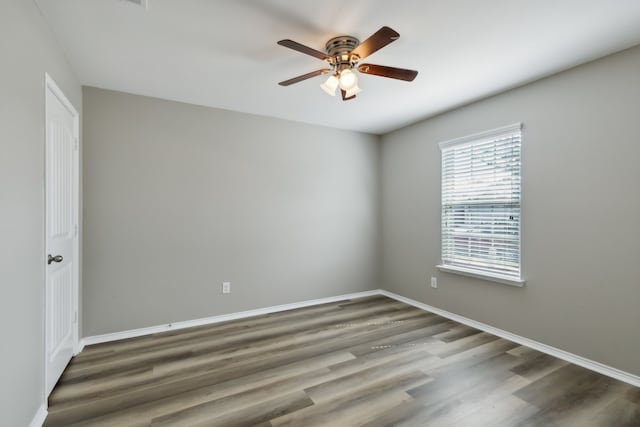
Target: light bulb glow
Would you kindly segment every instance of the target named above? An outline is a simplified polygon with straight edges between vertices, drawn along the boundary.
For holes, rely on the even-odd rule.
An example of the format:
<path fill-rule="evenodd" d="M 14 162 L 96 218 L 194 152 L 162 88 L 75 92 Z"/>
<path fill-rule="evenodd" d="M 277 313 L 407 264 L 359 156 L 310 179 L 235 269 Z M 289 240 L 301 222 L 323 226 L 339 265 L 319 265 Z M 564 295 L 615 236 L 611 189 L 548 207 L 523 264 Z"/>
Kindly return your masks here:
<path fill-rule="evenodd" d="M 339 80 L 341 89 L 347 91 L 351 90 L 355 87 L 357 87 L 358 79 L 356 74 L 349 69 L 346 69 L 341 71 Z"/>
<path fill-rule="evenodd" d="M 338 86 L 339 82 L 338 78 L 334 75 L 331 75 L 324 83 L 319 86 L 328 94 L 332 96 L 335 96 L 336 89 Z"/>

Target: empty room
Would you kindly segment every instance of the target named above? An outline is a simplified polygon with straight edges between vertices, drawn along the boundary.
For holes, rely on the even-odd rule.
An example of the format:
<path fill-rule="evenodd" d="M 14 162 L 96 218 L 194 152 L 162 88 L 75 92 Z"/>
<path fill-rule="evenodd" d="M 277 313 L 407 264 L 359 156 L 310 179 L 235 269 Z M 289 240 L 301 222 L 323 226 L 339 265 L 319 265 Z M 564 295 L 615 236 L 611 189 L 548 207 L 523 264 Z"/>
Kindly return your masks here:
<path fill-rule="evenodd" d="M 640 131 L 640 2 L 636 0 L 401 0 L 387 3 L 379 0 L 3 0 L 0 4 L 0 146 L 0 266 L 2 333 L 0 360 L 0 427 L 262 426 L 640 427 Z"/>

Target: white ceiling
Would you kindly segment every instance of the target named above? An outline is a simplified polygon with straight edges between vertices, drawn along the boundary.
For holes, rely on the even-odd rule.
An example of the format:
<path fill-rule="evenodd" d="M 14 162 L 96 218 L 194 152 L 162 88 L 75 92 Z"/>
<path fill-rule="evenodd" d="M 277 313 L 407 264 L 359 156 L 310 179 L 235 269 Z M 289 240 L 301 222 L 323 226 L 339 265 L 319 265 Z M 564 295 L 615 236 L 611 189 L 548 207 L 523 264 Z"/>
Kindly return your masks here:
<path fill-rule="evenodd" d="M 640 43 L 640 0 L 386 0 L 150 0 L 149 11 L 121 0 L 35 0 L 66 53 L 82 84 L 184 102 L 334 127 L 381 134 L 443 111 Z M 324 77 L 317 77 L 289 87 L 279 87 L 277 82 L 324 67 L 321 61 L 275 44 L 279 39 L 289 38 L 322 51 L 326 40 L 337 35 L 350 34 L 363 40 L 386 24 L 401 34 L 400 39 L 370 56 L 365 62 L 419 70 L 420 75 L 411 83 L 361 74 L 362 92 L 356 100 L 345 102 L 327 95 L 318 87 Z"/>

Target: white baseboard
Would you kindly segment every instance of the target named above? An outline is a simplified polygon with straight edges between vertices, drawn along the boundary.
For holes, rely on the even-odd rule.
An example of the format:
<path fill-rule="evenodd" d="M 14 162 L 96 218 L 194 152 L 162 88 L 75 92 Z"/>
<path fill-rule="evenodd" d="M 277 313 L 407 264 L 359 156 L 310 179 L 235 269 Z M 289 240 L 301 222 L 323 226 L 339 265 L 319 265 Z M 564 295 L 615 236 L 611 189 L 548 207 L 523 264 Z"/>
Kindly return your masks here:
<path fill-rule="evenodd" d="M 315 305 L 375 295 L 383 295 L 388 297 L 480 330 L 531 348 L 569 362 L 635 386 L 640 387 L 640 377 L 583 357 L 512 333 L 411 299 L 385 290 L 373 290 L 311 300 L 209 317 L 119 332 L 87 337 L 81 340 L 79 346 L 80 351 L 87 345 L 102 343 L 152 334 L 161 332 L 211 324 L 294 309 Z M 44 408 L 44 415 L 46 418 L 46 408 Z"/>
<path fill-rule="evenodd" d="M 186 321 L 182 321 L 149 327 L 130 330 L 82 338 L 79 345 L 80 352 L 85 346 L 136 337 L 173 330 L 218 323 L 222 322 L 294 309 L 344 300 L 365 297 L 380 294 L 381 290 L 373 290 L 316 299 L 251 310 L 233 313 Z"/>
<path fill-rule="evenodd" d="M 30 424 L 28 425 L 31 427 L 42 427 L 43 424 L 48 414 L 48 412 L 46 407 L 44 404 L 39 407 Z"/>
<path fill-rule="evenodd" d="M 407 298 L 385 290 L 380 290 L 380 294 L 452 320 L 528 347 L 599 373 L 638 387 L 640 387 L 640 377 L 583 357 L 506 331 L 435 307 Z"/>

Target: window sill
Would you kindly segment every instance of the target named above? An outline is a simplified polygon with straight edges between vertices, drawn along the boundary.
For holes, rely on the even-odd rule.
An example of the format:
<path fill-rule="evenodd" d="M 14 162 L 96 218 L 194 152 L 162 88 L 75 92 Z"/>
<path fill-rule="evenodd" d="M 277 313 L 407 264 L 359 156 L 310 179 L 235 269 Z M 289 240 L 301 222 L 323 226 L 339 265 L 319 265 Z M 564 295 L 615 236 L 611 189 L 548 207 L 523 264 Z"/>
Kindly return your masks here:
<path fill-rule="evenodd" d="M 492 275 L 484 273 L 480 273 L 476 271 L 455 266 L 443 265 L 437 265 L 436 267 L 441 271 L 449 273 L 462 275 L 476 278 L 494 282 L 517 287 L 524 287 L 525 283 L 525 280 L 520 280 L 512 278 L 505 276 L 496 275 Z"/>

